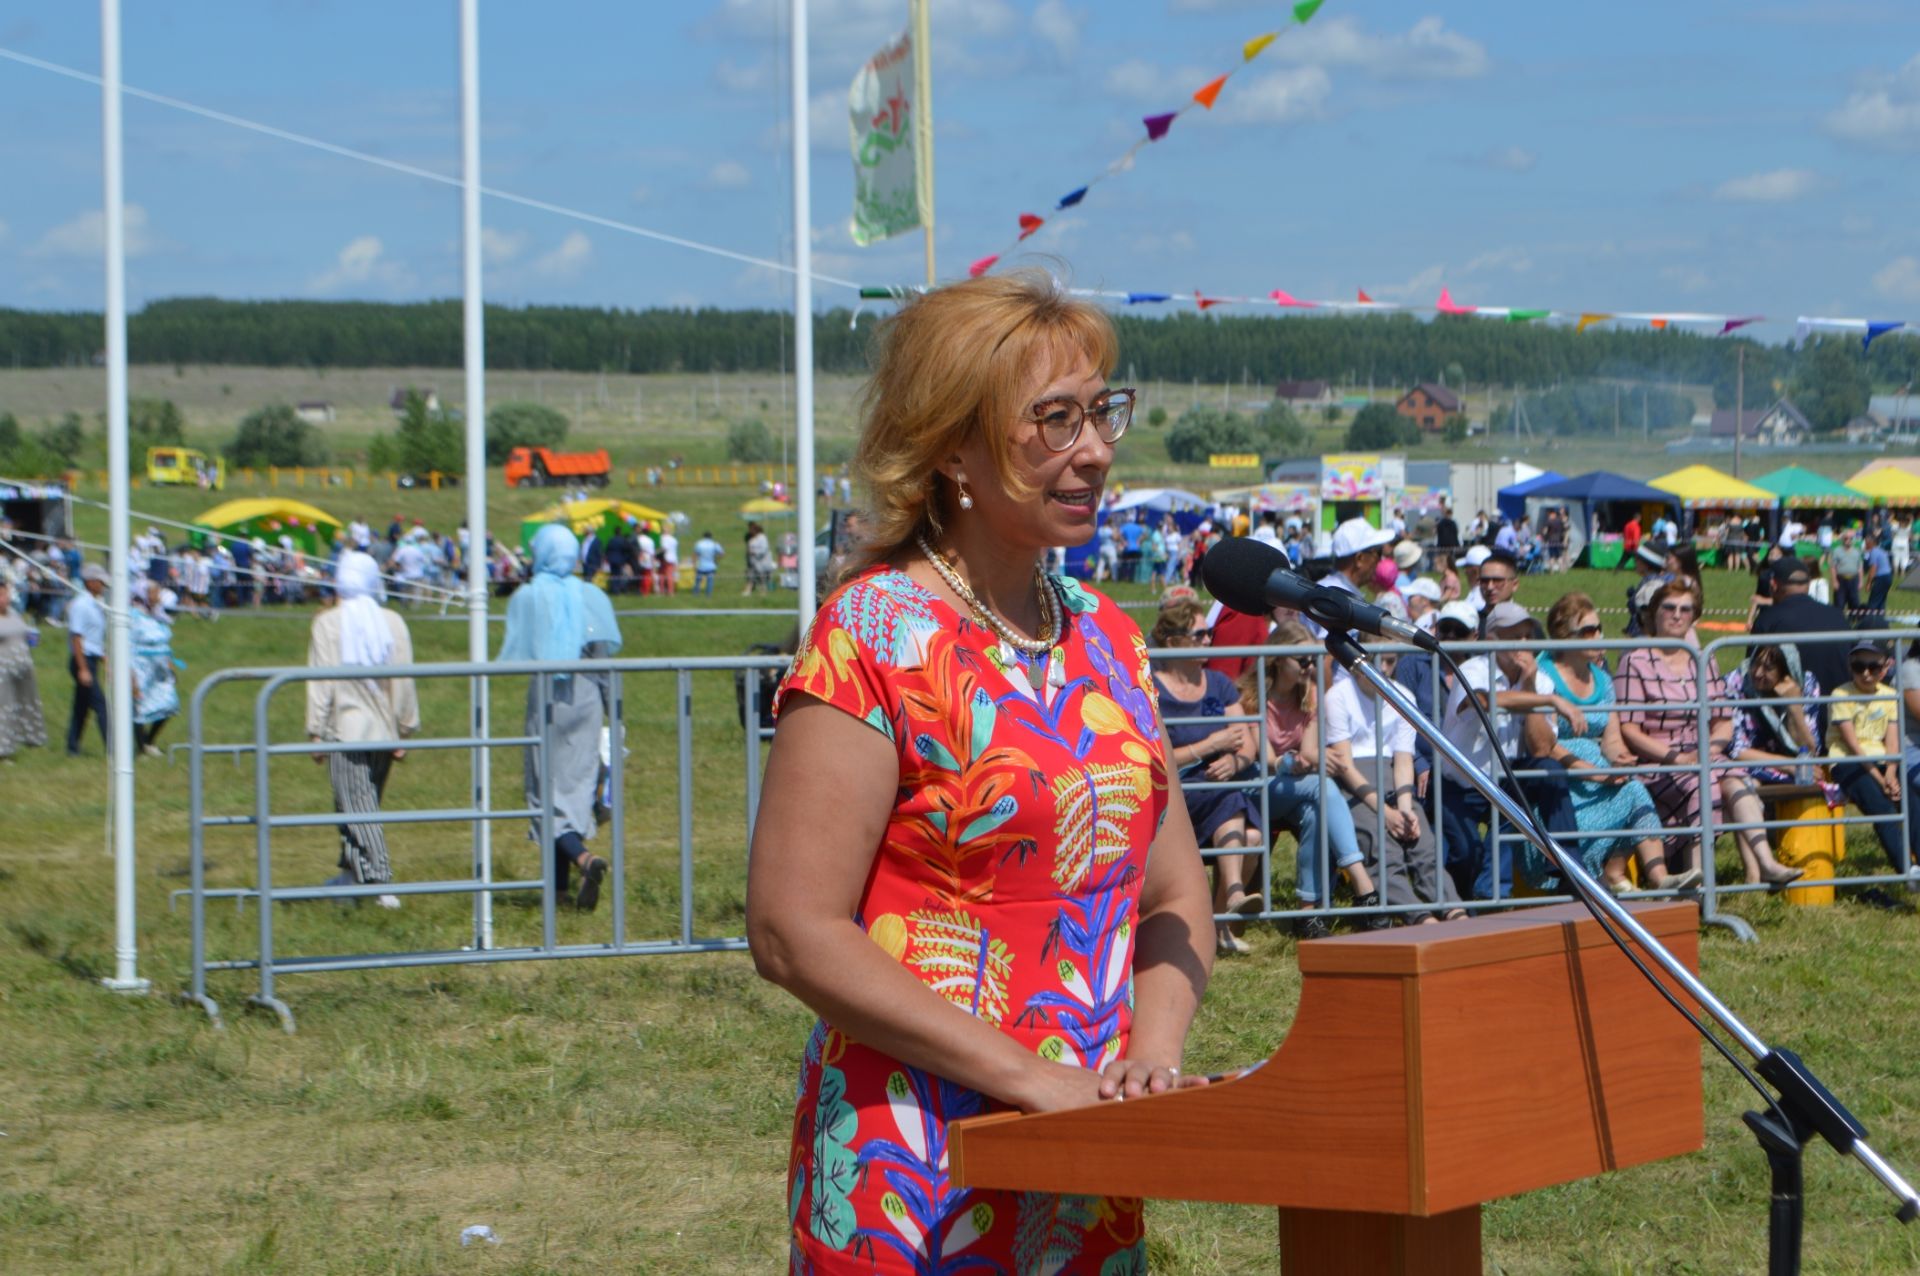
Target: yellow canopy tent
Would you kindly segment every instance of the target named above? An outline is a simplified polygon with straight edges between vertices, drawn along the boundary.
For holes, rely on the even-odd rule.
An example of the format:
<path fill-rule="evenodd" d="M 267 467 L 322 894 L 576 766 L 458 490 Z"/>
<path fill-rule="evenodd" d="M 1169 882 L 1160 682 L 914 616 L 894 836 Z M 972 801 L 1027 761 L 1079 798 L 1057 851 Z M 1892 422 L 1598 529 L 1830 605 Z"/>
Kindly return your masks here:
<path fill-rule="evenodd" d="M 1690 510 L 1749 510 L 1778 508 L 1779 497 L 1774 493 L 1743 481 L 1707 465 L 1695 464 L 1649 481 L 1649 485 L 1677 496 L 1683 507 Z"/>
<path fill-rule="evenodd" d="M 1886 467 L 1863 471 L 1848 480 L 1846 485 L 1873 498 L 1876 504 L 1905 508 L 1920 507 L 1920 476 L 1902 469 Z"/>
<path fill-rule="evenodd" d="M 751 519 L 789 517 L 797 512 L 791 504 L 769 498 L 757 498 L 747 502 L 739 508 L 740 517 Z"/>
<path fill-rule="evenodd" d="M 289 536 L 306 553 L 325 553 L 344 526 L 335 516 L 302 501 L 272 497 L 236 499 L 222 503 L 192 520 L 194 526 L 206 530 L 194 533 L 191 539 L 203 545 L 211 540 L 210 533 L 249 539 L 257 537 L 276 544 L 280 536 Z"/>
<path fill-rule="evenodd" d="M 566 523 L 578 535 L 610 536 L 618 523 L 629 517 L 644 523 L 665 524 L 670 518 L 669 514 L 636 502 L 601 498 L 555 504 L 524 518 L 521 527 L 521 545 L 526 548 L 540 528 L 553 523 Z"/>

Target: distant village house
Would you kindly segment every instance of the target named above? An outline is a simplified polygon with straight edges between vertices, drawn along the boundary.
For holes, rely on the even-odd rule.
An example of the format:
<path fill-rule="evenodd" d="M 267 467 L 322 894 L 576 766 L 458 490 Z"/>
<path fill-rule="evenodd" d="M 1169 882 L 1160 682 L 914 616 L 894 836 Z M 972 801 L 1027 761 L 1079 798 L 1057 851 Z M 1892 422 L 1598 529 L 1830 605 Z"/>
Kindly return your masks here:
<path fill-rule="evenodd" d="M 1406 393 L 1394 406 L 1401 415 L 1413 421 L 1425 432 L 1438 432 L 1443 429 L 1447 418 L 1464 411 L 1460 397 L 1443 385 L 1435 383 L 1420 383 Z"/>
<path fill-rule="evenodd" d="M 1285 404 L 1292 406 L 1321 406 L 1335 403 L 1335 396 L 1331 383 L 1324 380 L 1290 380 L 1277 383 L 1275 398 Z"/>
<path fill-rule="evenodd" d="M 1796 447 L 1805 444 L 1812 433 L 1811 423 L 1789 399 L 1781 398 L 1766 408 L 1746 411 L 1740 414 L 1739 436 L 1742 442 L 1761 447 Z M 1710 437 L 1717 440 L 1733 441 L 1736 430 L 1734 409 L 1715 409 L 1709 426 Z"/>
<path fill-rule="evenodd" d="M 295 411 L 296 415 L 301 421 L 315 425 L 329 424 L 335 421 L 335 411 L 333 405 L 326 401 L 303 401 L 297 404 Z"/>
<path fill-rule="evenodd" d="M 438 413 L 442 408 L 436 390 L 429 388 L 423 390 L 416 387 L 401 387 L 394 390 L 390 399 L 390 407 L 397 417 L 405 412 L 407 398 L 411 394 L 417 394 L 422 398 L 429 413 Z"/>

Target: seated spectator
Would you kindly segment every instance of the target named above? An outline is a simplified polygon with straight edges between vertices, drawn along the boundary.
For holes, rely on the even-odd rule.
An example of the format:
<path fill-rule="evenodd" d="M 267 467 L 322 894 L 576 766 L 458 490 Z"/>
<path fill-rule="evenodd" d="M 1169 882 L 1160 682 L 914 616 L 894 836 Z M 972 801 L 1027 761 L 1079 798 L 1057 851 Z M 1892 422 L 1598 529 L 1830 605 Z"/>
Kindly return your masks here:
<path fill-rule="evenodd" d="M 1871 817 L 1897 814 L 1900 802 L 1900 747 L 1894 689 L 1882 681 L 1888 655 L 1878 643 L 1862 638 L 1849 651 L 1850 684 L 1835 689 L 1836 698 L 1827 707 L 1826 755 L 1835 760 L 1831 775 L 1852 804 Z M 1874 831 L 1896 872 L 1906 874 L 1910 866 L 1908 847 L 1898 820 L 1874 824 Z M 1920 822 L 1909 801 L 1908 823 Z"/>
<path fill-rule="evenodd" d="M 1381 888 L 1355 901 L 1362 906 L 1377 905 L 1382 895 L 1388 904 L 1426 904 L 1442 906 L 1445 921 L 1464 917 L 1452 880 L 1440 867 L 1432 827 L 1417 802 L 1414 775 L 1414 729 L 1401 715 L 1379 701 L 1372 687 L 1342 672 L 1328 689 L 1320 722 L 1327 769 L 1346 797 L 1358 847 L 1369 865 L 1381 869 Z M 1392 677 L 1396 657 L 1383 651 L 1373 661 L 1382 673 Z M 1430 910 L 1403 914 L 1406 922 L 1422 924 L 1438 920 Z"/>
<path fill-rule="evenodd" d="M 1641 619 L 1655 591 L 1678 573 L 1668 569 L 1668 555 L 1651 545 L 1643 545 L 1635 552 L 1633 563 L 1638 574 L 1636 581 L 1626 589 L 1626 607 L 1628 618 L 1624 633 L 1624 637 L 1640 637 L 1646 632 Z"/>
<path fill-rule="evenodd" d="M 1653 889 L 1680 889 L 1698 882 L 1699 874 L 1669 874 L 1665 867 L 1659 816 L 1644 783 L 1624 775 L 1582 776 L 1586 770 L 1632 766 L 1633 758 L 1621 738 L 1612 678 L 1598 649 L 1575 648 L 1546 652 L 1538 663 L 1535 691 L 1567 700 L 1585 720 L 1580 730 L 1564 715 L 1529 714 L 1524 727 L 1529 753 L 1561 763 L 1566 771 L 1576 827 L 1583 833 L 1599 830 L 1632 830 L 1628 833 L 1588 837 L 1568 847 L 1580 855 L 1588 872 L 1618 894 L 1631 886 L 1625 867 L 1630 857 L 1638 858 L 1642 881 Z M 1582 592 L 1563 595 L 1548 612 L 1547 635 L 1554 640 L 1598 640 L 1605 633 L 1593 600 Z M 1558 873 L 1531 844 L 1523 852 L 1529 878 L 1542 890 L 1558 890 Z"/>
<path fill-rule="evenodd" d="M 1617 681 L 1621 703 L 1629 708 L 1621 717 L 1621 736 L 1634 757 L 1644 763 L 1684 767 L 1697 766 L 1703 751 L 1709 759 L 1724 760 L 1732 734 L 1732 715 L 1722 706 L 1711 711 L 1707 738 L 1700 738 L 1698 709 L 1697 650 L 1690 647 L 1646 648 L 1633 649 L 1621 661 Z M 1697 580 L 1679 578 L 1662 584 L 1653 594 L 1641 624 L 1655 638 L 1686 639 L 1699 612 L 1701 593 Z M 1700 774 L 1695 769 L 1659 773 L 1646 781 L 1663 823 L 1670 830 L 1700 823 Z M 1666 839 L 1667 868 L 1678 874 L 1700 866 L 1697 831 L 1671 832 Z M 1707 696 L 1717 702 L 1725 699 L 1720 677 L 1711 673 Z"/>
<path fill-rule="evenodd" d="M 1211 638 L 1202 603 L 1183 594 L 1162 605 L 1151 634 L 1153 647 L 1192 650 L 1192 657 L 1158 661 L 1152 674 L 1165 727 L 1167 754 L 1185 786 L 1230 782 L 1258 756 L 1250 724 L 1210 722 L 1233 713 L 1240 701 L 1239 687 L 1224 674 L 1205 668 L 1201 658 Z M 1214 908 L 1215 915 L 1255 914 L 1265 907 L 1263 894 L 1248 889 L 1244 876 L 1249 858 L 1243 848 L 1264 844 L 1257 805 L 1243 788 L 1187 788 L 1184 795 L 1199 846 L 1227 852 L 1213 857 L 1215 873 Z M 1250 950 L 1228 921 L 1216 922 L 1216 945 L 1221 953 L 1243 953 Z"/>
<path fill-rule="evenodd" d="M 1748 628 L 1753 635 L 1786 638 L 1799 634 L 1846 631 L 1850 628 L 1846 613 L 1809 595 L 1812 573 L 1805 561 L 1784 555 L 1774 560 L 1771 570 L 1761 576 L 1765 605 L 1757 606 Z M 1802 668 L 1813 674 L 1825 694 L 1830 694 L 1852 679 L 1848 666 L 1848 640 L 1820 642 L 1794 641 Z"/>
<path fill-rule="evenodd" d="M 1518 603 L 1502 602 L 1481 615 L 1491 639 L 1510 644 L 1495 653 L 1473 657 L 1461 664 L 1461 680 L 1450 689 L 1441 728 L 1481 771 L 1498 778 L 1495 747 L 1520 771 L 1543 773 L 1522 779 L 1516 799 L 1535 811 L 1547 831 L 1557 837 L 1575 833 L 1576 823 L 1562 763 L 1530 754 L 1522 735 L 1522 716 L 1537 710 L 1555 711 L 1570 720 L 1576 733 L 1585 733 L 1584 715 L 1563 696 L 1537 692 L 1537 661 L 1524 644 L 1535 640 L 1535 622 Z M 1481 899 L 1495 898 L 1496 873 L 1500 899 L 1513 894 L 1513 857 L 1510 843 L 1492 844 L 1492 807 L 1486 797 L 1450 768 L 1441 798 L 1441 817 L 1445 835 L 1448 871 L 1462 894 Z M 1466 701 L 1470 690 L 1493 715 L 1498 739 L 1489 741 L 1476 713 Z"/>
<path fill-rule="evenodd" d="M 1425 632 L 1433 633 L 1437 622 L 1441 596 L 1440 586 L 1430 578 L 1420 577 L 1404 584 L 1400 591 L 1405 601 L 1408 620 Z"/>
<path fill-rule="evenodd" d="M 1484 639 L 1489 636 L 1488 616 L 1494 608 L 1503 603 L 1512 601 L 1517 590 L 1520 571 L 1517 559 L 1506 551 L 1494 550 L 1484 558 L 1479 567 L 1475 594 L 1480 612 L 1478 636 Z"/>
<path fill-rule="evenodd" d="M 1811 767 L 1794 767 L 1795 762 L 1818 752 L 1818 733 L 1812 722 L 1819 717 L 1819 705 L 1786 704 L 1734 706 L 1729 758 L 1744 765 L 1726 772 L 1719 781 L 1723 807 L 1733 824 L 1759 823 L 1766 817 L 1757 784 L 1802 784 L 1811 782 Z M 1755 648 L 1747 665 L 1727 674 L 1723 689 L 1728 700 L 1818 697 L 1822 692 L 1813 674 L 1800 671 L 1794 647 L 1787 645 Z M 1804 871 L 1779 865 L 1764 828 L 1737 830 L 1735 837 L 1748 884 L 1784 885 L 1802 876 Z"/>
<path fill-rule="evenodd" d="M 1451 671 L 1430 653 L 1418 650 L 1402 655 L 1397 662 L 1394 677 L 1412 696 L 1415 704 L 1432 720 L 1437 722 L 1443 717 L 1447 695 L 1451 687 Z M 1478 622 L 1477 614 L 1465 603 L 1456 601 L 1445 605 L 1435 614 L 1434 633 L 1443 642 L 1460 642 L 1470 639 Z M 1425 739 L 1416 737 L 1416 779 L 1417 797 L 1428 806 L 1430 819 L 1438 819 L 1429 801 L 1432 748 Z M 1436 675 L 1442 683 L 1437 695 L 1434 688 Z"/>
<path fill-rule="evenodd" d="M 1318 763 L 1318 693 L 1313 656 L 1275 654 L 1264 659 L 1265 699 L 1262 705 L 1256 671 L 1251 669 L 1240 680 L 1242 714 L 1263 716 L 1270 778 L 1266 810 L 1271 824 L 1288 827 L 1296 835 L 1296 892 L 1299 909 L 1317 909 L 1325 899 L 1320 889 L 1320 834 L 1323 813 L 1328 860 L 1335 869 L 1345 872 L 1359 901 L 1378 904 L 1379 897 L 1356 841 L 1352 817 L 1345 802 L 1334 800 L 1322 786 Z M 1304 627 L 1293 621 L 1277 626 L 1270 640 L 1275 646 L 1305 646 L 1313 642 Z M 1308 917 L 1294 931 L 1300 938 L 1323 938 L 1330 932 L 1325 920 Z M 1391 922 L 1382 915 L 1367 919 L 1366 928 L 1383 928 Z"/>

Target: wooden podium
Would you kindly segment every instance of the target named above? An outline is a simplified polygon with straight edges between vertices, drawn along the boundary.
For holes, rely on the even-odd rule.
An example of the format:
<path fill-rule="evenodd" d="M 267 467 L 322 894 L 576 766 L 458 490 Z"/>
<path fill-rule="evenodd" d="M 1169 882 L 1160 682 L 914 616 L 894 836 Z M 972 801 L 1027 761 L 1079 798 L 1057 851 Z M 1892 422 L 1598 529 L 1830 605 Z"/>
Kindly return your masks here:
<path fill-rule="evenodd" d="M 1276 1205 L 1285 1272 L 1478 1276 L 1482 1268 L 1480 1206 L 1485 1201 L 1696 1150 L 1703 1145 L 1700 1040 L 1576 904 L 1503 913 L 1465 922 L 1354 935 L 1300 944 L 1301 1001 L 1288 1037 L 1265 1064 L 1238 1079 L 1138 1100 L 1041 1115 L 998 1114 L 956 1123 L 949 1134 L 953 1180 L 971 1186 Z M 1697 969 L 1697 909 L 1688 902 L 1631 905 L 1634 916 L 1690 969 Z"/>

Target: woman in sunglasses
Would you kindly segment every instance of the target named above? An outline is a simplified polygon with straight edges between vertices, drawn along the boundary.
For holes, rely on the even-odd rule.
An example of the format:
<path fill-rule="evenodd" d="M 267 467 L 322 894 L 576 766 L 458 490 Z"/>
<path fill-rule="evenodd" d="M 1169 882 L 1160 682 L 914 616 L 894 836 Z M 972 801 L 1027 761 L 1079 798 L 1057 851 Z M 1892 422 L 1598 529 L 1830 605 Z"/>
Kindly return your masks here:
<path fill-rule="evenodd" d="M 1144 1269 L 1141 1202 L 959 1187 L 948 1174 L 948 1122 L 996 1110 L 1053 1111 L 1183 1086 L 1184 1041 L 1214 958 L 1205 874 L 1164 746 L 1138 627 L 1110 601 L 1040 566 L 1049 548 L 1090 541 L 1116 443 L 1132 420 L 1133 394 L 1107 382 L 1118 355 L 1110 320 L 1042 274 L 1012 274 L 965 281 L 907 301 L 882 327 L 855 462 L 871 508 L 849 578 L 821 604 L 775 703 L 777 720 L 751 849 L 745 926 L 757 969 L 819 1014 L 801 1059 L 786 1185 L 792 1268 L 820 1274 L 1022 1269 L 1033 1234 L 1078 1271 Z"/>
<path fill-rule="evenodd" d="M 1734 824 L 1759 823 L 1767 817 L 1756 785 L 1807 783 L 1793 763 L 1818 752 L 1818 704 L 1760 704 L 1736 706 L 1729 757 L 1746 765 L 1726 772 L 1720 783 L 1723 806 Z M 1727 674 L 1724 693 L 1730 701 L 1758 699 L 1773 700 L 1820 696 L 1820 686 L 1812 673 L 1800 670 L 1797 647 L 1788 644 L 1755 648 L 1747 664 Z M 1802 876 L 1804 870 L 1782 866 L 1775 857 L 1766 829 L 1737 830 L 1734 839 L 1742 859 L 1746 883 L 1782 886 Z"/>
<path fill-rule="evenodd" d="M 1620 700 L 1627 709 L 1620 721 L 1621 738 L 1636 759 L 1644 763 L 1695 768 L 1704 752 L 1709 759 L 1724 761 L 1734 728 L 1730 713 L 1723 706 L 1711 710 L 1707 735 L 1702 739 L 1697 708 L 1699 652 L 1690 640 L 1703 597 L 1697 579 L 1677 578 L 1661 584 L 1648 599 L 1642 618 L 1643 630 L 1653 638 L 1676 641 L 1684 645 L 1635 648 L 1621 660 L 1617 682 Z M 1700 823 L 1700 772 L 1691 769 L 1662 772 L 1645 781 L 1664 827 L 1678 830 Z M 1667 871 L 1699 881 L 1700 851 L 1698 832 L 1670 832 L 1665 841 Z M 1724 689 L 1718 674 L 1709 670 L 1708 700 L 1724 701 Z"/>
<path fill-rule="evenodd" d="M 1554 759 L 1564 765 L 1578 830 L 1626 830 L 1632 832 L 1581 838 L 1577 848 L 1588 871 L 1617 893 L 1631 887 L 1626 868 L 1629 858 L 1638 857 L 1642 882 L 1655 889 L 1681 889 L 1698 881 L 1699 874 L 1668 874 L 1665 862 L 1660 819 L 1646 785 L 1625 775 L 1594 776 L 1583 773 L 1598 769 L 1632 766 L 1635 758 L 1622 740 L 1613 681 L 1598 647 L 1546 651 L 1538 662 L 1535 692 L 1561 696 L 1578 708 L 1583 719 L 1578 732 L 1563 714 L 1530 714 L 1524 725 L 1528 755 Z M 1561 597 L 1550 609 L 1546 624 L 1550 639 L 1594 642 L 1605 634 L 1596 607 L 1590 596 L 1574 591 Z M 1553 869 L 1530 843 L 1522 849 L 1528 878 L 1543 889 L 1555 889 Z"/>

